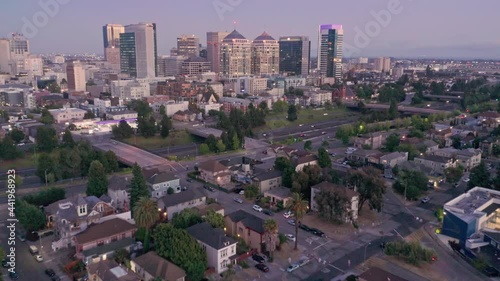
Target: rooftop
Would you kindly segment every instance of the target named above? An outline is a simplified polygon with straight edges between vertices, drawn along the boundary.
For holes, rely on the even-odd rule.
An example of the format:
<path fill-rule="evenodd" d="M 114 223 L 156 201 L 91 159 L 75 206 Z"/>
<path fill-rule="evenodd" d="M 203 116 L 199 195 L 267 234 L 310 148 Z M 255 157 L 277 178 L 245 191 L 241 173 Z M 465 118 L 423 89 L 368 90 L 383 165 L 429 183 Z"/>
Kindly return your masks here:
<path fill-rule="evenodd" d="M 277 170 L 273 170 L 268 172 L 260 174 L 254 177 L 254 180 L 260 181 L 264 181 L 280 177 L 282 176 L 282 172 Z"/>
<path fill-rule="evenodd" d="M 186 229 L 187 232 L 197 240 L 215 249 L 219 250 L 225 248 L 229 246 L 237 243 L 237 241 L 231 237 L 225 235 L 224 230 L 217 228 L 213 228 L 208 222 L 204 222 L 192 226 Z"/>
<path fill-rule="evenodd" d="M 162 172 L 164 173 L 156 173 L 147 179 L 147 182 L 152 185 L 161 183 L 166 182 L 172 181 L 178 179 L 178 178 L 175 174 L 167 172 Z"/>
<path fill-rule="evenodd" d="M 265 32 L 263 32 L 263 33 L 254 39 L 254 41 L 266 41 L 264 40 L 271 41 L 275 41 L 275 39 L 267 33 Z"/>
<path fill-rule="evenodd" d="M 157 255 L 154 251 L 150 251 L 150 252 L 135 258 L 131 261 L 142 267 L 141 268 L 153 276 L 158 276 L 165 280 L 177 280 L 186 276 L 185 271 L 171 262 Z"/>
<path fill-rule="evenodd" d="M 475 187 L 467 192 L 453 199 L 445 204 L 444 206 L 446 210 L 451 212 L 465 221 L 469 221 L 475 218 L 483 216 L 486 213 L 490 211 L 492 205 L 497 205 L 500 201 L 500 191 L 497 191 L 480 187 Z"/>
<path fill-rule="evenodd" d="M 408 280 L 381 269 L 377 267 L 373 267 L 364 272 L 359 276 L 360 280 L 375 281 L 389 281 L 387 280 L 394 281 L 408 281 Z"/>
<path fill-rule="evenodd" d="M 78 244 L 83 244 L 91 242 L 97 240 L 109 237 L 126 232 L 136 230 L 137 228 L 136 226 L 122 219 L 116 218 L 101 223 L 89 226 L 85 231 L 76 235 L 75 238 Z"/>
<path fill-rule="evenodd" d="M 186 189 L 188 190 L 178 193 L 170 194 L 162 197 L 157 200 L 162 202 L 165 208 L 171 207 L 174 206 L 197 199 L 205 197 L 206 196 L 196 189 Z"/>
<path fill-rule="evenodd" d="M 435 155 L 422 155 L 424 156 L 416 157 L 415 156 L 415 160 L 418 159 L 422 159 L 435 162 L 442 163 L 447 163 L 452 159 L 448 157 L 439 156 Z"/>
<path fill-rule="evenodd" d="M 251 229 L 261 234 L 265 232 L 263 225 L 264 225 L 264 220 L 258 217 L 243 210 L 239 210 L 227 215 L 231 220 L 232 221 L 236 223 L 241 221 L 246 227 Z"/>
<path fill-rule="evenodd" d="M 241 39 L 245 40 L 246 38 L 237 31 L 235 30 L 233 30 L 230 34 L 226 36 L 223 40 L 228 40 Z"/>
<path fill-rule="evenodd" d="M 227 170 L 227 167 L 215 160 L 210 160 L 203 162 L 198 165 L 198 169 L 200 169 L 214 173 L 223 171 Z"/>
<path fill-rule="evenodd" d="M 107 259 L 99 262 L 88 265 L 88 271 L 90 275 L 95 275 L 99 276 L 100 280 L 113 281 L 133 281 L 140 280 L 140 276 L 137 275 L 133 272 L 125 268 L 117 263 L 112 259 Z"/>
<path fill-rule="evenodd" d="M 344 193 L 348 198 L 352 198 L 356 196 L 359 196 L 359 193 L 346 187 L 330 183 L 331 182 L 324 181 L 320 183 L 311 187 L 311 189 L 321 190 L 324 189 L 331 189 L 340 191 Z"/>
<path fill-rule="evenodd" d="M 292 192 L 291 191 L 289 188 L 283 187 L 279 187 L 281 188 L 276 188 L 266 191 L 265 194 L 267 194 L 272 195 L 276 197 L 283 198 L 291 197 Z"/>

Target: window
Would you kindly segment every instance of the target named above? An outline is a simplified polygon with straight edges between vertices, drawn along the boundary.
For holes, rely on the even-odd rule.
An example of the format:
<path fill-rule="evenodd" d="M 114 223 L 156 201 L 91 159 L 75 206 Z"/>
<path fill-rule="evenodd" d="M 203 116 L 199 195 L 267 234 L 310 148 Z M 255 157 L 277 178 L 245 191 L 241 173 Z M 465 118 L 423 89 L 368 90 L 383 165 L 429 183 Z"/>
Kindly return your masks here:
<path fill-rule="evenodd" d="M 221 257 L 226 257 L 228 254 L 228 250 L 226 249 L 224 250 L 222 250 L 221 253 Z"/>
<path fill-rule="evenodd" d="M 97 246 L 100 246 L 104 245 L 104 241 L 100 240 L 102 241 L 98 241 Z"/>

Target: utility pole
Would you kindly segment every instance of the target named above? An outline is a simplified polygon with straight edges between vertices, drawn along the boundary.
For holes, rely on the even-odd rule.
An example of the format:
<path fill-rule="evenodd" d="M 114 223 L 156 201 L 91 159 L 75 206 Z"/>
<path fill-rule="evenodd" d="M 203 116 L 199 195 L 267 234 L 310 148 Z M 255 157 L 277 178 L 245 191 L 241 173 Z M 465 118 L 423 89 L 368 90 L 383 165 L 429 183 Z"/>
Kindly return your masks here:
<path fill-rule="evenodd" d="M 45 174 L 45 178 L 46 186 L 48 185 L 47 170 L 46 169 L 44 173 Z"/>

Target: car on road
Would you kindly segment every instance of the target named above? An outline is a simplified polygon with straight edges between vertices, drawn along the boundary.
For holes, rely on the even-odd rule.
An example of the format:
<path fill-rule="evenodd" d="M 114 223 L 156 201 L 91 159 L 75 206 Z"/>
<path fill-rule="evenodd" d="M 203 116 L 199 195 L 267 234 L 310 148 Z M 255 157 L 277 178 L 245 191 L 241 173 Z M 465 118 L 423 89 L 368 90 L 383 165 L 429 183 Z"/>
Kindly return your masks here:
<path fill-rule="evenodd" d="M 308 232 L 310 232 L 314 229 L 312 228 L 311 228 L 304 224 L 299 224 L 299 228 L 300 228 Z"/>
<path fill-rule="evenodd" d="M 334 157 L 335 156 L 338 154 L 334 153 L 330 153 L 330 156 Z"/>
<path fill-rule="evenodd" d="M 431 200 L 430 199 L 429 197 L 425 197 L 420 201 L 423 203 L 427 203 Z"/>
<path fill-rule="evenodd" d="M 212 192 L 216 191 L 215 190 L 213 187 L 206 185 L 204 185 L 203 187 L 208 190 Z"/>
<path fill-rule="evenodd" d="M 35 258 L 38 262 L 42 262 L 43 260 L 43 256 L 41 255 L 36 255 L 34 256 Z"/>
<path fill-rule="evenodd" d="M 303 125 L 304 124 L 299 124 L 299 127 L 302 127 Z"/>
<path fill-rule="evenodd" d="M 263 133 L 262 136 L 265 137 L 268 135 L 265 133 Z"/>
<path fill-rule="evenodd" d="M 56 275 L 55 271 L 52 269 L 49 268 L 45 270 L 45 274 L 49 276 L 50 277 L 52 277 Z"/>
<path fill-rule="evenodd" d="M 325 234 L 321 231 L 317 229 L 313 228 L 311 228 L 310 232 L 315 235 L 321 237 L 325 237 Z"/>
<path fill-rule="evenodd" d="M 290 219 L 292 220 L 288 220 L 287 223 L 293 226 L 295 226 L 295 224 L 296 224 L 294 219 Z"/>
<path fill-rule="evenodd" d="M 299 135 L 301 136 L 299 137 L 305 137 L 307 135 L 303 133 Z"/>
<path fill-rule="evenodd" d="M 238 194 L 245 189 L 241 188 L 235 188 L 234 190 L 233 188 L 233 192 Z"/>
<path fill-rule="evenodd" d="M 15 280 L 16 280 L 20 277 L 19 276 L 16 271 L 9 271 L 9 275 L 10 279 Z"/>
<path fill-rule="evenodd" d="M 287 269 L 286 268 L 287 272 L 292 272 L 300 267 L 299 266 L 298 264 L 294 264 L 290 265 Z"/>
<path fill-rule="evenodd" d="M 262 212 L 263 211 L 262 207 L 261 207 L 257 205 L 253 205 L 252 209 L 258 212 Z"/>
<path fill-rule="evenodd" d="M 243 191 L 242 189 L 239 193 L 239 195 L 244 195 L 245 193 L 244 189 Z"/>
<path fill-rule="evenodd" d="M 193 180 L 189 178 L 185 180 L 188 182 L 191 183 L 193 182 Z"/>
<path fill-rule="evenodd" d="M 294 235 L 290 234 L 286 234 L 284 235 L 288 238 L 287 239 L 292 241 L 295 242 L 296 238 Z"/>
<path fill-rule="evenodd" d="M 29 250 L 32 255 L 37 255 L 38 253 L 38 248 L 35 246 L 31 245 L 30 247 L 29 245 Z"/>
<path fill-rule="evenodd" d="M 264 263 L 265 261 L 265 259 L 261 256 L 257 254 L 253 254 L 252 257 L 253 260 L 259 263 Z"/>
<path fill-rule="evenodd" d="M 299 266 L 303 266 L 309 263 L 310 261 L 311 260 L 307 257 L 304 257 L 300 259 L 298 263 Z"/>
<path fill-rule="evenodd" d="M 274 213 L 272 211 L 265 209 L 264 208 L 263 213 L 269 216 L 274 216 Z"/>
<path fill-rule="evenodd" d="M 315 128 L 315 125 L 311 125 L 311 128 Z"/>
<path fill-rule="evenodd" d="M 269 269 L 265 264 L 261 263 L 257 264 L 256 263 L 255 267 L 263 272 L 268 272 L 269 270 Z"/>
<path fill-rule="evenodd" d="M 238 203 L 242 204 L 243 202 L 243 200 L 241 198 L 235 197 L 233 200 Z"/>
<path fill-rule="evenodd" d="M 291 211 L 287 211 L 282 215 L 286 218 L 288 218 L 293 216 L 293 213 Z"/>
<path fill-rule="evenodd" d="M 324 131 L 320 133 L 323 135 L 325 135 L 327 133 Z"/>
<path fill-rule="evenodd" d="M 265 150 L 263 151 L 262 152 L 262 153 L 267 155 L 269 153 L 267 152 L 269 151 Z"/>
<path fill-rule="evenodd" d="M 465 178 L 464 177 L 463 182 L 467 182 L 466 183 L 470 181 L 470 179 L 469 178 Z"/>

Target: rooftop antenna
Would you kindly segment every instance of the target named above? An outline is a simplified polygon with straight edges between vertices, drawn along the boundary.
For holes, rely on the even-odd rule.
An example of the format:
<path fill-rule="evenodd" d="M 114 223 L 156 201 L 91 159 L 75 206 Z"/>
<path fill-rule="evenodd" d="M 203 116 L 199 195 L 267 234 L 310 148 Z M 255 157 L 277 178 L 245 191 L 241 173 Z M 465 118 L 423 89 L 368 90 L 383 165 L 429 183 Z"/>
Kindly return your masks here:
<path fill-rule="evenodd" d="M 232 29 L 236 30 L 237 21 L 235 20 L 233 20 L 233 26 L 234 28 Z"/>

